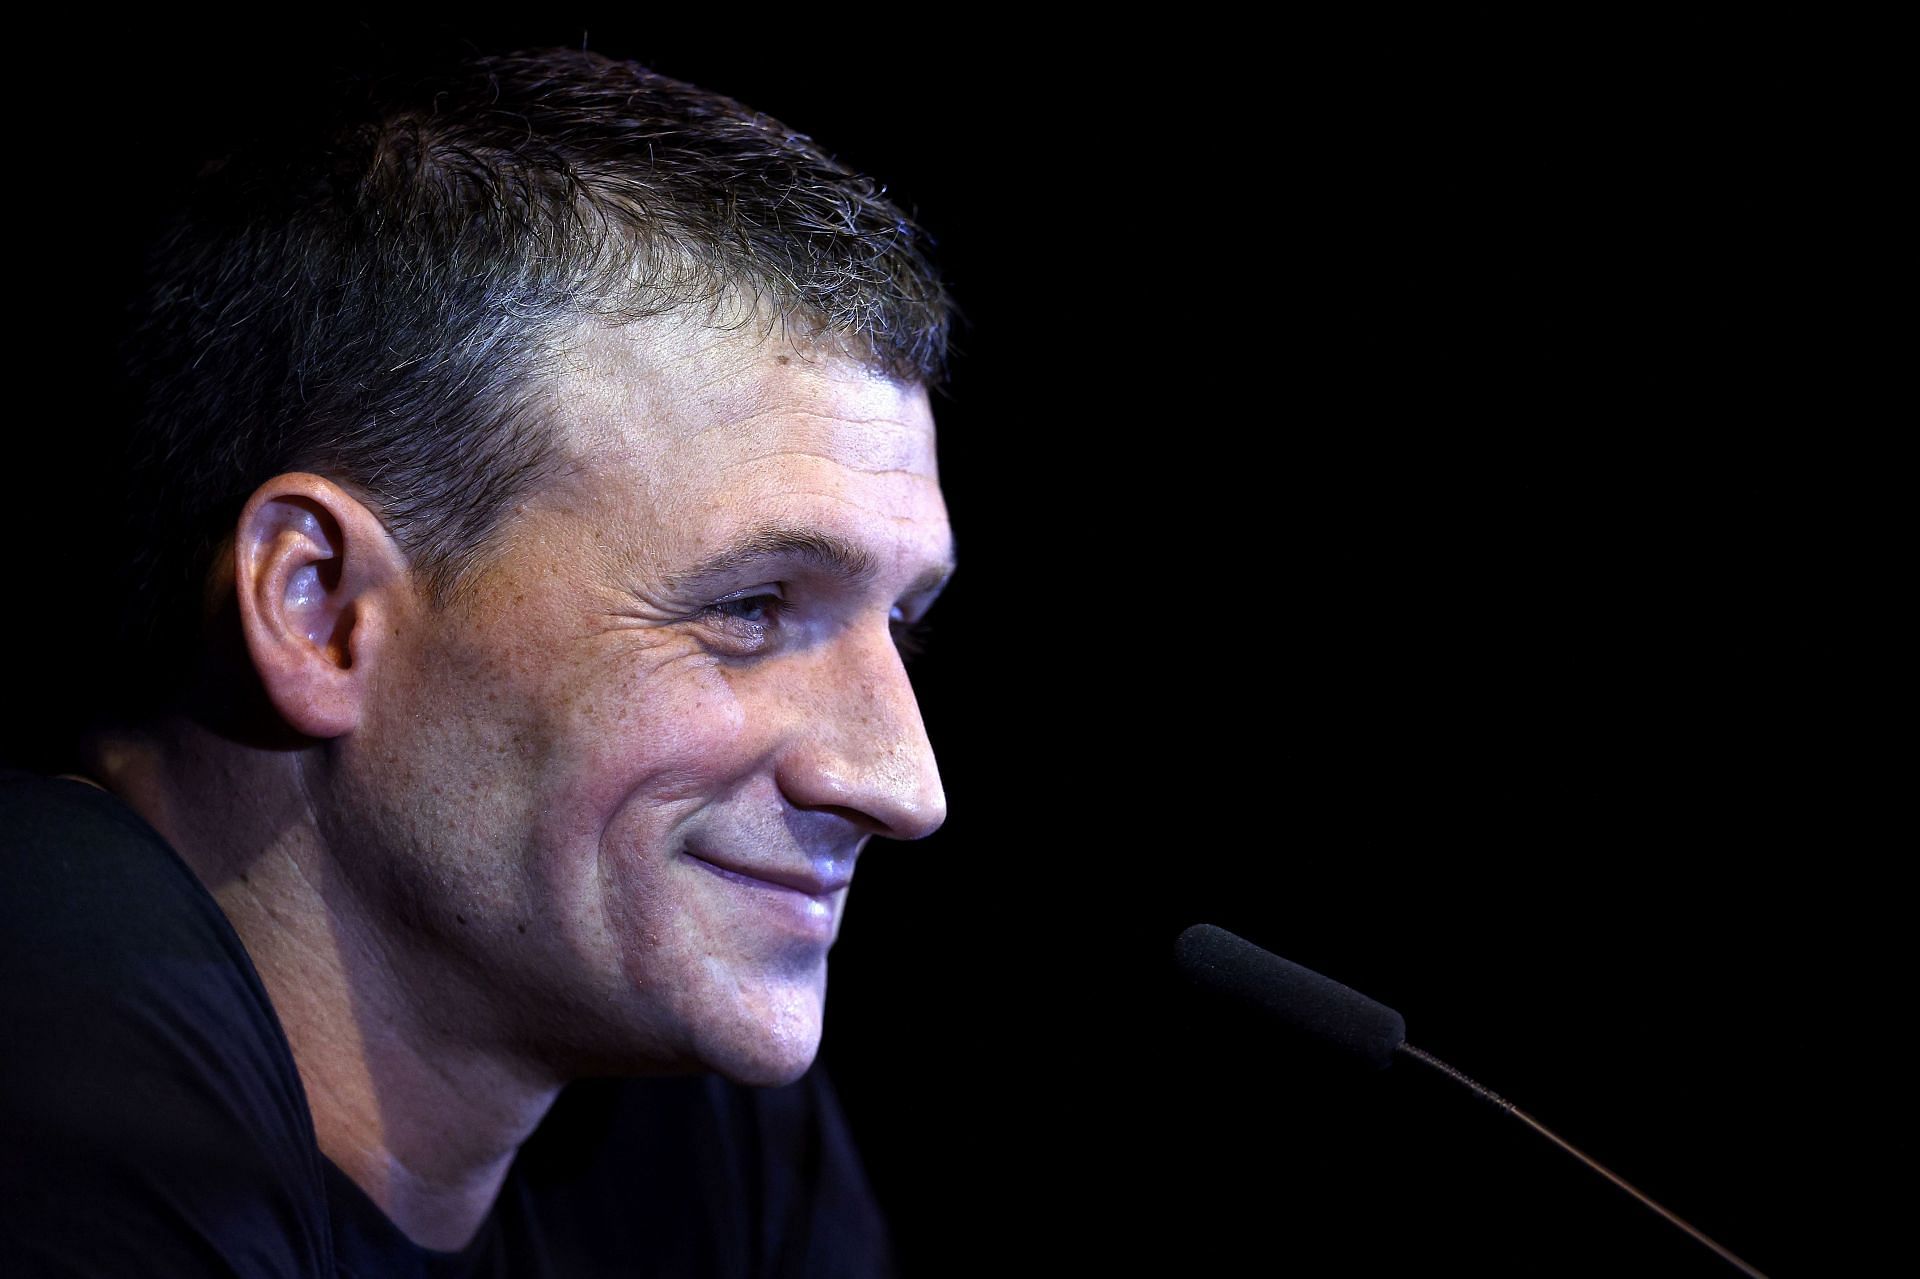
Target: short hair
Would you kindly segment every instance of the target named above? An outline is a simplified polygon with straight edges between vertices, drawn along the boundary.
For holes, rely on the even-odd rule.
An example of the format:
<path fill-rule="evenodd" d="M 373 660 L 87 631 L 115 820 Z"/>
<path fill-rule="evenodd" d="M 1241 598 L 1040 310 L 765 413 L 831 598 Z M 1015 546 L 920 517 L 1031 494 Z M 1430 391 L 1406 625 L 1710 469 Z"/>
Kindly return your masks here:
<path fill-rule="evenodd" d="M 249 494 L 273 474 L 307 469 L 348 484 L 375 508 L 437 604 L 453 599 L 514 504 L 560 461 L 560 440 L 538 394 L 567 335 L 585 321 L 623 323 L 669 312 L 703 312 L 707 322 L 780 324 L 894 379 L 938 385 L 944 376 L 952 304 L 929 259 L 927 236 L 870 180 L 848 171 L 806 137 L 723 96 L 581 49 L 471 58 L 430 72 L 342 85 L 319 112 L 261 135 L 203 170 L 152 255 L 124 361 L 142 399 L 135 424 L 137 552 L 128 594 L 140 653 L 184 660 L 183 639 L 197 644 L 212 561 Z"/>

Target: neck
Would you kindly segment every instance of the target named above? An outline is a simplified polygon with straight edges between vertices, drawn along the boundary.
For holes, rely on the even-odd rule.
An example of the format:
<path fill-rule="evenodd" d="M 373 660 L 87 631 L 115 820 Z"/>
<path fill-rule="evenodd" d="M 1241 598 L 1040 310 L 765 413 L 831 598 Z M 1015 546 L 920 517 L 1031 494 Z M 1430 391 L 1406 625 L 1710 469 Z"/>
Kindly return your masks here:
<path fill-rule="evenodd" d="M 367 908 L 315 823 L 306 780 L 318 763 L 312 751 L 260 751 L 226 740 L 189 721 L 174 721 L 153 730 L 104 736 L 92 746 L 86 771 L 129 804 L 167 838 L 217 900 L 253 960 L 292 1048 L 322 1152 L 355 1182 L 411 1240 L 430 1249 L 457 1250 L 472 1239 L 491 1208 L 515 1153 L 556 1097 L 560 1082 L 547 1073 L 463 1035 L 445 986 L 422 981 L 405 937 Z"/>

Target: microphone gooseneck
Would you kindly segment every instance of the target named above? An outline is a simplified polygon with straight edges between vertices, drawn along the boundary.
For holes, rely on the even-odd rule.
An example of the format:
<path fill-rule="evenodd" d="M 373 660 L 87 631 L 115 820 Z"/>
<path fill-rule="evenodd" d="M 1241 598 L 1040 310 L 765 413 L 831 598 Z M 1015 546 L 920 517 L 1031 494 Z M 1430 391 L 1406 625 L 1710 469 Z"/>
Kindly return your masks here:
<path fill-rule="evenodd" d="M 1175 944 L 1176 965 L 1194 983 L 1249 1005 L 1377 1070 L 1389 1066 L 1396 1055 L 1415 1060 L 1449 1078 L 1541 1135 L 1722 1258 L 1751 1279 L 1767 1279 L 1762 1273 L 1495 1092 L 1445 1062 L 1406 1042 L 1402 1014 L 1318 973 L 1287 960 L 1213 925 L 1198 924 L 1183 931 Z"/>

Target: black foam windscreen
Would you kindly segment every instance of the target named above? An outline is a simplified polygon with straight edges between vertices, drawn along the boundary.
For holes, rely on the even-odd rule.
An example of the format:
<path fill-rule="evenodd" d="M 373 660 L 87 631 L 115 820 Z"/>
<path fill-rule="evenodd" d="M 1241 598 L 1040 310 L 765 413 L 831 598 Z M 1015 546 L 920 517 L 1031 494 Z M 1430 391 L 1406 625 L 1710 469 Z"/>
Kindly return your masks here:
<path fill-rule="evenodd" d="M 1263 949 L 1230 932 L 1212 925 L 1198 924 L 1183 931 L 1175 946 L 1176 962 L 1190 980 L 1276 1017 L 1287 1025 L 1378 1069 L 1387 1067 L 1405 1036 L 1405 1022 L 1400 1013 L 1324 976 Z"/>

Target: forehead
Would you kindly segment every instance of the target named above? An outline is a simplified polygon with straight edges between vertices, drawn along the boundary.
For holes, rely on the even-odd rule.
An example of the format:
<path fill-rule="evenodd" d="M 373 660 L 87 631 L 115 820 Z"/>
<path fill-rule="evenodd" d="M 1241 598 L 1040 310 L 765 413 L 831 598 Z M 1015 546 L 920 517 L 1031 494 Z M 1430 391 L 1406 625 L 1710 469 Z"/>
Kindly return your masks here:
<path fill-rule="evenodd" d="M 661 560 L 701 553 L 742 522 L 797 521 L 848 537 L 913 543 L 920 557 L 947 557 L 945 514 L 938 490 L 933 419 L 924 389 L 878 376 L 846 357 L 790 343 L 757 327 L 718 331 L 668 319 L 582 330 L 558 368 L 553 390 L 571 461 L 553 494 L 614 530 L 646 531 L 648 558 Z"/>

